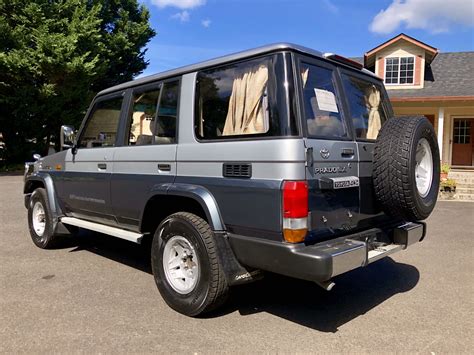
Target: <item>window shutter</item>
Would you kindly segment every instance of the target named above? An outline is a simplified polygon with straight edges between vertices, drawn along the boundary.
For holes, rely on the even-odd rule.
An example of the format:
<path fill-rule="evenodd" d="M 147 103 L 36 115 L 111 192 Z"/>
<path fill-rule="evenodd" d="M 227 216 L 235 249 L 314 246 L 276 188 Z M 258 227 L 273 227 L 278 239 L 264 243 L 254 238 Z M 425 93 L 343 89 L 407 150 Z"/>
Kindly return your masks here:
<path fill-rule="evenodd" d="M 420 85 L 421 81 L 421 73 L 422 67 L 421 69 L 422 63 L 422 59 L 421 55 L 419 55 L 415 57 L 414 79 L 414 85 Z"/>
<path fill-rule="evenodd" d="M 381 57 L 377 59 L 377 61 L 378 69 L 376 74 L 383 80 L 386 78 L 384 78 L 385 70 L 385 62 L 383 57 Z"/>

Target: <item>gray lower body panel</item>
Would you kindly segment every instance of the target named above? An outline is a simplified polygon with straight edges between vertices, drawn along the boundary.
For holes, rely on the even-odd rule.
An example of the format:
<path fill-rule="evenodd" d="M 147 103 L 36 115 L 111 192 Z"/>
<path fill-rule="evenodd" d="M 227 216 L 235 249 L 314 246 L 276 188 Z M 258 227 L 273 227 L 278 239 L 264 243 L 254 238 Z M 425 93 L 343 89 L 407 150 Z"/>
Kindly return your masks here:
<path fill-rule="evenodd" d="M 281 232 L 281 180 L 245 179 L 214 177 L 199 177 L 177 176 L 175 182 L 201 186 L 209 190 L 212 195 L 215 199 L 224 223 L 238 230 L 243 227 L 254 230 L 268 231 L 269 238 L 276 238 Z M 248 234 L 241 230 L 240 232 Z"/>

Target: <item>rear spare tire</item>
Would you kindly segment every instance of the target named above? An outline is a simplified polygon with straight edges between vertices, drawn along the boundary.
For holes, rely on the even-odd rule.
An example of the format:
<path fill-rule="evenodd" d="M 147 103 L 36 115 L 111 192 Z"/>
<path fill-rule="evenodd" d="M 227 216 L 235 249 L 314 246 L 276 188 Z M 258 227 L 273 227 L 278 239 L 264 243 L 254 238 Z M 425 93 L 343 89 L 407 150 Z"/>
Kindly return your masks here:
<path fill-rule="evenodd" d="M 374 186 L 376 197 L 386 214 L 409 221 L 414 221 L 426 219 L 432 211 L 436 203 L 439 189 L 440 167 L 439 150 L 434 129 L 431 123 L 424 117 L 402 117 L 389 119 L 383 126 L 379 133 L 374 150 Z"/>

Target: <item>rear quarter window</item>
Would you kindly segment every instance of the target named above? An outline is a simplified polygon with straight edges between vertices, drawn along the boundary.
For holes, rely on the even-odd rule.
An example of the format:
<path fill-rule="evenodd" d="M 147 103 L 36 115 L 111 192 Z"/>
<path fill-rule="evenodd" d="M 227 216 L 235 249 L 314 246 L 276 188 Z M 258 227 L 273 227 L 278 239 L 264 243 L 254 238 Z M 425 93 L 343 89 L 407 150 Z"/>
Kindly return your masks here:
<path fill-rule="evenodd" d="M 273 63 L 273 57 L 265 57 L 232 64 L 222 67 L 199 72 L 197 79 L 195 122 L 195 131 L 198 138 L 208 140 L 279 135 L 279 123 L 276 119 L 277 115 L 271 105 L 275 89 Z"/>

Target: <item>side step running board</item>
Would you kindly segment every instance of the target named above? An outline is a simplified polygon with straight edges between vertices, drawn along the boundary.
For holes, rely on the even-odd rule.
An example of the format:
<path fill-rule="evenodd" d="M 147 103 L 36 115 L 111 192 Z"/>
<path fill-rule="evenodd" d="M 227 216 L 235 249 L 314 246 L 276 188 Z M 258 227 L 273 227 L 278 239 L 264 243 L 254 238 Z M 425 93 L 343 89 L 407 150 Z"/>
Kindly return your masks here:
<path fill-rule="evenodd" d="M 119 238 L 134 242 L 140 244 L 142 239 L 144 235 L 139 233 L 133 232 L 118 228 L 104 225 L 76 218 L 70 217 L 62 217 L 60 220 L 62 223 L 90 230 L 109 235 Z"/>

